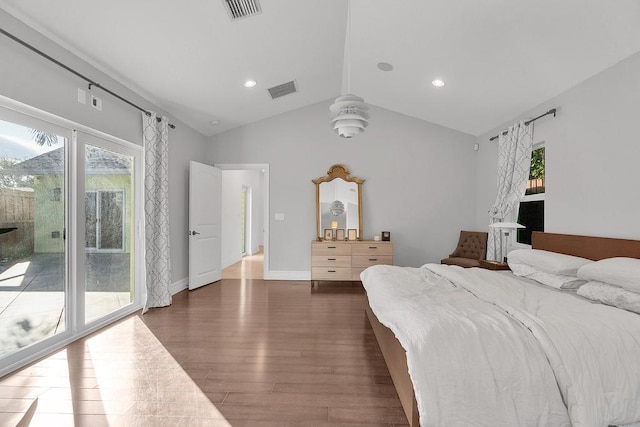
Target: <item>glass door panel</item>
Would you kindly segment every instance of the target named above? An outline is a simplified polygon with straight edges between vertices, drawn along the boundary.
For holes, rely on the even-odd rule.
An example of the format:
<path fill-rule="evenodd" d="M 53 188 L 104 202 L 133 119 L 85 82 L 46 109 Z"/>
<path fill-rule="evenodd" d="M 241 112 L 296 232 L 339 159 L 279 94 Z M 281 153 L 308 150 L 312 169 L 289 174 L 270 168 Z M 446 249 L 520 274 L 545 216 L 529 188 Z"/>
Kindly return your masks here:
<path fill-rule="evenodd" d="M 85 249 L 85 324 L 111 314 L 134 301 L 133 249 L 134 211 L 127 208 L 133 206 L 134 190 L 134 157 L 116 151 L 115 147 L 108 149 L 95 145 L 85 144 L 85 216 L 87 220 L 85 226 L 85 239 L 87 243 Z"/>
<path fill-rule="evenodd" d="M 100 191 L 100 249 L 117 250 L 123 250 L 124 240 L 124 191 L 120 190 L 118 191 Z"/>
<path fill-rule="evenodd" d="M 0 357 L 7 356 L 21 349 L 66 331 L 66 304 L 67 300 L 66 259 L 67 246 L 65 242 L 66 222 L 66 206 L 65 151 L 69 141 L 63 130 L 31 118 L 20 118 L 20 125 L 12 121 L 0 120 Z M 2 110 L 3 118 L 9 116 Z"/>
<path fill-rule="evenodd" d="M 95 191 L 90 192 L 86 192 L 85 201 L 85 221 L 86 225 L 85 242 L 86 240 L 85 247 L 88 249 L 93 249 L 97 248 L 97 228 L 98 224 L 97 209 L 97 195 Z"/>

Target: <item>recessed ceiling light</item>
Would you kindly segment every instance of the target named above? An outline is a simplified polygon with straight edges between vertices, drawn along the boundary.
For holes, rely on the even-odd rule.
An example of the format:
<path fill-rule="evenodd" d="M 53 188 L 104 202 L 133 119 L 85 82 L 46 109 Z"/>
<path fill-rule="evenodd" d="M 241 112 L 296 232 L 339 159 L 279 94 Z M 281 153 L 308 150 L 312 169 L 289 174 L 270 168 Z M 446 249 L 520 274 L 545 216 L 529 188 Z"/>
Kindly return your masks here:
<path fill-rule="evenodd" d="M 443 87 L 445 84 L 446 83 L 442 80 L 440 79 L 436 79 L 432 81 L 432 85 L 436 87 Z"/>
<path fill-rule="evenodd" d="M 251 88 L 256 86 L 257 82 L 254 80 L 247 80 L 244 84 L 245 87 L 247 88 Z"/>
<path fill-rule="evenodd" d="M 387 71 L 385 72 L 391 71 L 394 69 L 393 65 L 389 63 L 385 62 L 379 62 L 378 64 L 377 62 L 377 67 L 382 71 Z"/>
<path fill-rule="evenodd" d="M 215 126 L 219 124 L 219 120 L 212 120 L 211 122 L 210 120 L 210 125 Z"/>

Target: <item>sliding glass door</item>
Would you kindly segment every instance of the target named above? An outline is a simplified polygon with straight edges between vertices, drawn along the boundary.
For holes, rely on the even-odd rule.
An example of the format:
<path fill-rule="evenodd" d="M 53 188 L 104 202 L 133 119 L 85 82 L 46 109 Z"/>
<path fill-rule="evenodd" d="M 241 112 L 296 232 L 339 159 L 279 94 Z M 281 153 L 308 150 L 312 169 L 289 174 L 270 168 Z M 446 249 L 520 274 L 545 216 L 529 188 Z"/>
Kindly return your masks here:
<path fill-rule="evenodd" d="M 0 376 L 51 350 L 141 307 L 143 246 L 142 175 L 142 150 L 139 146 L 90 130 L 7 99 L 0 96 Z"/>
<path fill-rule="evenodd" d="M 137 292 L 134 285 L 135 271 L 135 240 L 133 234 L 136 209 L 134 184 L 136 173 L 141 173 L 136 166 L 136 151 L 97 137 L 78 132 L 79 149 L 84 149 L 85 223 L 84 227 L 85 233 L 85 321 L 91 322 L 117 311 L 135 301 Z"/>
<path fill-rule="evenodd" d="M 24 117 L 4 110 L 0 123 L 0 356 L 9 354 L 67 331 L 66 309 L 68 305 L 67 258 L 67 245 L 64 238 L 67 214 L 66 205 L 68 182 L 66 175 L 66 152 L 71 135 L 70 131 L 30 117 Z"/>

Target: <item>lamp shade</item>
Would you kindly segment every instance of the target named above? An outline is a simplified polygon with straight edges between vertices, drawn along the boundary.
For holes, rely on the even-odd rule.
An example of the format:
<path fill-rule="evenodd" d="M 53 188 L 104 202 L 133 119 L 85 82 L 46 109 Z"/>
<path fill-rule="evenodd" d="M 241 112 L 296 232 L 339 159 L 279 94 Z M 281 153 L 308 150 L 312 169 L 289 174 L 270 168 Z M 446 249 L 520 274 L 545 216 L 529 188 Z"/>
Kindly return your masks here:
<path fill-rule="evenodd" d="M 489 227 L 493 228 L 502 229 L 519 229 L 526 228 L 526 227 L 520 224 L 513 222 L 497 222 L 489 225 Z"/>
<path fill-rule="evenodd" d="M 345 210 L 344 204 L 341 201 L 337 200 L 330 204 L 329 210 L 333 216 L 338 216 L 343 214 Z"/>
<path fill-rule="evenodd" d="M 369 114 L 368 111 L 369 108 L 362 98 L 351 94 L 347 94 L 336 98 L 335 102 L 329 108 L 332 115 L 330 125 L 335 132 L 340 136 L 346 138 L 350 138 L 363 132 L 368 125 Z"/>

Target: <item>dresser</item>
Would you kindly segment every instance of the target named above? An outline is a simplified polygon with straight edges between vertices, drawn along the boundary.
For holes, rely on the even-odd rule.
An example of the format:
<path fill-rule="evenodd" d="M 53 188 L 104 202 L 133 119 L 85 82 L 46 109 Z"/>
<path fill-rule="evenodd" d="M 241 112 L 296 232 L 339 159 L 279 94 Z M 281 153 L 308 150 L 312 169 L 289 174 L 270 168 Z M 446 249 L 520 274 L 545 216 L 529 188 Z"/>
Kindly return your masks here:
<path fill-rule="evenodd" d="M 369 266 L 381 264 L 393 265 L 393 243 L 388 241 L 312 241 L 311 254 L 311 275 L 312 285 L 318 281 L 359 281 L 361 272 Z"/>

